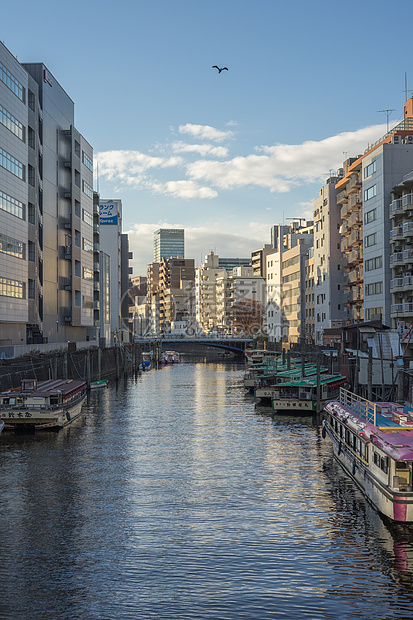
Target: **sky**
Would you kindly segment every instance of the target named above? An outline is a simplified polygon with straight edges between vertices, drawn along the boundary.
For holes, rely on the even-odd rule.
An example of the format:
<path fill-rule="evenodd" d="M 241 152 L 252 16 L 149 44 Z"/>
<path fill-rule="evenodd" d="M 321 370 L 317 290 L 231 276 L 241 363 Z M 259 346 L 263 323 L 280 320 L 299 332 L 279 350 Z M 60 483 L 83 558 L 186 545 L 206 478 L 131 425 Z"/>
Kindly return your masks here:
<path fill-rule="evenodd" d="M 312 218 L 312 203 L 328 177 L 340 167 L 345 158 L 359 154 L 386 132 L 386 114 L 380 110 L 389 110 L 389 127 L 403 119 L 406 73 L 409 87 L 413 89 L 413 54 L 407 25 L 412 23 L 413 7 L 411 0 L 348 2 L 259 0 L 161 0 L 141 1 L 73 0 L 69 3 L 20 0 L 17 20 L 15 3 L 2 6 L 2 41 L 20 62 L 44 62 L 75 103 L 75 126 L 94 147 L 95 183 L 102 199 L 121 198 L 123 206 L 123 232 L 128 232 L 134 275 L 146 275 L 146 265 L 153 260 L 153 232 L 162 227 L 185 228 L 185 255 L 199 264 L 211 249 L 223 257 L 247 257 L 270 240 L 270 227 L 296 217 Z M 229 68 L 220 73 L 212 65 Z"/>

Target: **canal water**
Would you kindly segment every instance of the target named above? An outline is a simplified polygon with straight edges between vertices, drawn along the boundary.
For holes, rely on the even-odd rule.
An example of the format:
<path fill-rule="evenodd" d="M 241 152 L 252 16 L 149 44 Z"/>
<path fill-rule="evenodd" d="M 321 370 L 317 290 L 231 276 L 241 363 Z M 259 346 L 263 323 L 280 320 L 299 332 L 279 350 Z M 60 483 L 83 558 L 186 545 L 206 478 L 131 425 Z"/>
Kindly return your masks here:
<path fill-rule="evenodd" d="M 0 519 L 0 619 L 14 619 L 176 619 L 262 620 L 278 618 L 299 619 L 411 619 L 413 615 L 413 530 L 385 523 L 333 461 L 329 441 L 322 439 L 319 425 L 309 418 L 275 417 L 256 407 L 252 398 L 243 392 L 243 366 L 226 363 L 185 363 L 152 371 L 92 394 L 81 419 L 60 433 L 21 437 L 5 434 L 0 435 L 1 504 Z"/>

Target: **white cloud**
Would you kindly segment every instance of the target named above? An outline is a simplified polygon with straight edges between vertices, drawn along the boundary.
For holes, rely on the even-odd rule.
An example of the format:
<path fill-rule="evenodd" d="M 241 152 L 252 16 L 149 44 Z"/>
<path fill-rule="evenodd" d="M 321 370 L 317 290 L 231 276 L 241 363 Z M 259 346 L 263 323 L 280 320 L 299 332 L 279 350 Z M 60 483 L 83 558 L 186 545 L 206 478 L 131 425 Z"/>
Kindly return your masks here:
<path fill-rule="evenodd" d="M 272 192 L 288 192 L 295 186 L 319 181 L 323 179 L 329 169 L 338 169 L 342 164 L 344 151 L 356 154 L 363 153 L 368 144 L 378 138 L 385 130 L 385 125 L 375 125 L 352 132 L 346 132 L 318 141 L 307 141 L 299 145 L 278 144 L 271 146 L 262 146 L 255 149 L 263 155 L 254 154 L 243 157 L 236 157 L 231 160 L 223 162 L 201 160 L 187 164 L 187 171 L 190 178 L 196 180 L 204 180 L 219 188 L 230 189 L 251 186 L 267 188 Z"/>
<path fill-rule="evenodd" d="M 221 146 L 215 146 L 208 144 L 193 144 L 193 145 L 180 141 L 172 143 L 172 148 L 173 152 L 178 153 L 197 153 L 204 157 L 207 156 L 218 157 L 222 158 L 228 156 L 228 148 Z"/>
<path fill-rule="evenodd" d="M 180 181 L 170 181 L 160 188 L 161 193 L 175 197 L 185 199 L 199 198 L 202 199 L 214 198 L 218 196 L 218 193 L 214 190 L 208 187 L 200 186 L 192 181 L 182 180 Z"/>
<path fill-rule="evenodd" d="M 233 131 L 225 131 L 219 130 L 211 126 L 205 125 L 199 125 L 187 123 L 187 124 L 179 126 L 179 132 L 182 134 L 188 134 L 194 137 L 194 138 L 198 138 L 215 141 L 216 142 L 221 142 L 224 140 L 233 136 Z"/>
<path fill-rule="evenodd" d="M 345 151 L 355 155 L 364 152 L 365 148 L 385 132 L 385 125 L 375 125 L 352 132 L 345 132 L 317 141 L 313 140 L 293 145 L 287 144 L 263 145 L 256 148 L 254 153 L 221 161 L 206 157 L 226 158 L 229 152 L 225 147 L 208 144 L 188 144 L 182 141 L 175 141 L 170 145 L 157 145 L 154 156 L 132 150 L 108 151 L 96 154 L 100 176 L 114 183 L 117 188 L 128 187 L 137 188 L 178 198 L 189 198 L 208 199 L 217 197 L 219 189 L 234 190 L 246 187 L 256 187 L 279 193 L 286 193 L 296 187 L 317 182 L 323 185 L 329 170 L 337 170 L 342 164 Z M 234 134 L 230 131 L 224 132 L 207 125 L 188 124 L 179 126 L 180 133 L 186 133 L 198 138 L 219 141 Z M 189 161 L 185 154 L 197 153 L 200 157 L 195 161 Z M 310 207 L 312 203 L 300 205 Z"/>

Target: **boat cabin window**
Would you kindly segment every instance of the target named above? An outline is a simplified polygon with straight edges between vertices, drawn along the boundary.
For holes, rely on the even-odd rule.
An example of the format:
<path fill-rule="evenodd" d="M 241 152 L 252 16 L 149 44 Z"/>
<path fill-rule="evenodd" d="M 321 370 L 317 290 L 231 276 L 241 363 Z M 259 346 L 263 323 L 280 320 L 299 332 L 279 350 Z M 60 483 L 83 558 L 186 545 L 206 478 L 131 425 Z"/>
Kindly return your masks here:
<path fill-rule="evenodd" d="M 50 396 L 50 403 L 51 405 L 55 405 L 59 404 L 59 397 L 57 396 Z"/>
<path fill-rule="evenodd" d="M 373 453 L 373 461 L 376 466 L 381 469 L 384 473 L 388 473 L 388 457 L 386 456 L 380 456 L 375 450 Z"/>
<path fill-rule="evenodd" d="M 380 458 L 377 452 L 373 451 L 373 463 L 378 467 L 380 467 Z"/>

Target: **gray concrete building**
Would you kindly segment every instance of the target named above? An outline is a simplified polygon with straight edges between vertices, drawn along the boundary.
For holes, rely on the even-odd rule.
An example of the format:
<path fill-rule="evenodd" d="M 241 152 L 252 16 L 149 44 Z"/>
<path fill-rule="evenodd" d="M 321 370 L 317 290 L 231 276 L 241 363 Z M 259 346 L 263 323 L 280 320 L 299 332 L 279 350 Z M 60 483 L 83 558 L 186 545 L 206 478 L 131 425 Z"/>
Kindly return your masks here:
<path fill-rule="evenodd" d="M 0 42 L 0 197 L 0 224 L 3 236 L 0 253 L 0 342 L 12 344 L 29 344 L 86 340 L 94 325 L 93 306 L 93 149 L 74 126 L 74 103 L 43 63 L 20 63 Z"/>

